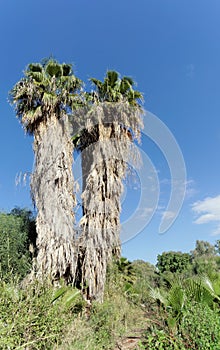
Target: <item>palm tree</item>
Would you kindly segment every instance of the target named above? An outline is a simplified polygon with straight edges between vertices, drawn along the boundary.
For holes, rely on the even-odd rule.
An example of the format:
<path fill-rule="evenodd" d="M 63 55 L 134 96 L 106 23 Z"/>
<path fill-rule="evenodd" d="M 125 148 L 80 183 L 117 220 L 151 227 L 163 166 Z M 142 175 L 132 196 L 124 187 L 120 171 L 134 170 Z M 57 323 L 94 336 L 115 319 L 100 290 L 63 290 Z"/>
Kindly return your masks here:
<path fill-rule="evenodd" d="M 123 189 L 122 181 L 126 173 L 128 159 L 136 152 L 132 152 L 131 142 L 140 138 L 140 132 L 142 125 L 142 111 L 139 101 L 142 97 L 141 93 L 133 89 L 134 81 L 128 77 L 119 78 L 119 74 L 114 71 L 108 71 L 103 82 L 94 78 L 90 79 L 95 86 L 95 91 L 87 95 L 88 104 L 86 114 L 84 111 L 84 118 L 78 118 L 82 130 L 75 140 L 82 155 L 82 161 L 83 187 L 82 192 L 83 216 L 80 223 L 81 229 L 79 267 L 79 281 L 85 288 L 86 298 L 102 301 L 103 297 L 107 265 L 113 257 L 120 258 L 120 214 L 121 210 L 120 199 Z M 84 119 L 84 125 L 81 124 Z"/>
<path fill-rule="evenodd" d="M 37 236 L 37 253 L 35 270 L 37 277 L 41 278 L 46 274 L 54 281 L 63 278 L 68 282 L 74 280 L 76 265 L 76 251 L 74 235 L 74 219 L 73 208 L 75 204 L 75 197 L 73 193 L 72 157 L 73 147 L 68 124 L 68 112 L 77 107 L 78 99 L 76 94 L 81 85 L 81 81 L 75 77 L 70 64 L 60 64 L 52 58 L 39 63 L 31 63 L 24 72 L 24 77 L 17 83 L 11 91 L 11 100 L 15 105 L 16 115 L 20 120 L 26 132 L 34 136 L 35 169 L 31 179 L 31 191 L 33 200 L 38 210 L 36 222 Z"/>

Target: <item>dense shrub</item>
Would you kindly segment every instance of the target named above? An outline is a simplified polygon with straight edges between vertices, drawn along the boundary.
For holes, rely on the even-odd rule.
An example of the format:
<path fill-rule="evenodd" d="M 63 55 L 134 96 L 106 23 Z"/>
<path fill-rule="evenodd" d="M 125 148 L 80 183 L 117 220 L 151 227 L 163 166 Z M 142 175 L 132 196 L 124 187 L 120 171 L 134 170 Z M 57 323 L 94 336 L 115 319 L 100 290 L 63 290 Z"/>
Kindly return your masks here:
<path fill-rule="evenodd" d="M 0 213 L 0 276 L 6 280 L 8 279 L 9 275 L 18 275 L 22 277 L 30 270 L 31 264 L 30 254 L 28 250 L 28 231 L 24 224 L 23 218 L 16 215 Z"/>
<path fill-rule="evenodd" d="M 186 348 L 191 349 L 196 349 L 200 350 L 207 349 L 215 350 L 220 349 L 220 314 L 215 310 L 211 310 L 208 306 L 200 304 L 190 305 L 186 311 L 180 327 L 181 336 Z"/>
<path fill-rule="evenodd" d="M 79 294 L 72 288 L 72 298 L 70 294 L 68 297 L 72 304 L 68 303 L 63 292 L 60 298 L 56 297 L 57 291 L 47 283 L 41 284 L 36 282 L 31 284 L 22 290 L 15 283 L 6 283 L 1 281 L 0 284 L 0 349 L 4 350 L 19 349 L 39 350 L 42 349 L 51 349 L 56 345 L 58 346 L 64 339 L 66 330 L 74 317 L 79 313 L 80 307 L 84 304 Z"/>

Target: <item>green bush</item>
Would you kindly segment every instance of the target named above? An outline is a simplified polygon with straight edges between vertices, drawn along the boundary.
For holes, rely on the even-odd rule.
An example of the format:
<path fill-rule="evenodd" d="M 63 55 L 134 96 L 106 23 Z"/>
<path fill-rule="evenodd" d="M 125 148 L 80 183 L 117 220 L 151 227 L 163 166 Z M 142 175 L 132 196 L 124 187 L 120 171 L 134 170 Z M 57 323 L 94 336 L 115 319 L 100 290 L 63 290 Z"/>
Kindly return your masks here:
<path fill-rule="evenodd" d="M 220 316 L 218 311 L 212 310 L 206 305 L 198 303 L 193 304 L 189 304 L 182 317 L 178 325 L 176 323 L 172 328 L 170 321 L 171 319 L 169 311 L 159 320 L 152 319 L 153 325 L 150 326 L 145 335 L 145 340 L 143 343 L 146 349 L 151 350 L 161 350 L 165 349 L 172 350 L 176 349 L 181 350 L 189 349 L 196 350 L 215 350 L 220 349 Z"/>
<path fill-rule="evenodd" d="M 72 293 L 77 296 L 71 300 L 71 304 L 66 302 L 70 299 L 71 295 L 65 298 L 66 293 L 59 298 L 56 297 L 57 292 L 53 287 L 46 283 L 42 284 L 36 282 L 27 286 L 25 290 L 19 289 L 18 285 L 1 281 L 0 284 L 0 349 L 4 350 L 19 349 L 39 350 L 42 349 L 51 349 L 55 346 L 58 346 L 64 339 L 66 330 L 78 312 L 80 303 L 82 305 L 81 295 L 77 295 L 73 288 Z M 69 286 L 68 292 L 71 290 Z"/>
<path fill-rule="evenodd" d="M 220 316 L 219 312 L 212 310 L 206 305 L 196 304 L 189 307 L 186 312 L 180 326 L 180 330 L 181 336 L 186 348 L 193 349 L 204 349 L 209 350 L 207 349 L 215 350 L 220 349 Z"/>
<path fill-rule="evenodd" d="M 19 275 L 21 278 L 25 276 L 30 269 L 31 265 L 31 261 L 30 256 L 28 249 L 28 231 L 24 224 L 24 219 L 21 217 L 16 215 L 0 213 L 0 277 L 6 280 L 10 279 L 12 275 Z"/>

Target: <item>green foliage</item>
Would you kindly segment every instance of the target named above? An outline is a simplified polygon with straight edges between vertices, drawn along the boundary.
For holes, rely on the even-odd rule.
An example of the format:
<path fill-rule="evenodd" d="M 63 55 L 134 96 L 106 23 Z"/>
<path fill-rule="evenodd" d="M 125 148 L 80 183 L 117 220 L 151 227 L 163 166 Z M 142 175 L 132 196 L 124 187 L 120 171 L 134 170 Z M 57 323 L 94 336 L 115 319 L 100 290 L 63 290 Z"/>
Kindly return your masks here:
<path fill-rule="evenodd" d="M 211 310 L 208 306 L 203 305 L 199 303 L 193 305 L 189 305 L 185 312 L 184 317 L 180 326 L 180 332 L 183 343 L 187 345 L 191 349 L 211 349 L 213 350 L 220 349 L 220 318 L 219 312 Z"/>
<path fill-rule="evenodd" d="M 211 275 L 216 272 L 220 271 L 220 264 L 219 266 L 220 261 L 220 257 L 218 256 L 209 256 L 203 255 L 205 256 L 198 256 L 194 258 L 192 264 L 192 268 L 194 273 L 199 275 L 204 274 Z"/>
<path fill-rule="evenodd" d="M 10 214 L 0 213 L 0 277 L 6 280 L 12 275 L 19 275 L 20 278 L 24 277 L 30 269 L 31 265 L 31 261 L 30 256 L 28 249 L 28 245 L 30 241 L 31 234 L 33 228 L 33 222 L 30 221 L 29 212 L 24 210 L 19 212 L 19 209 L 14 209 Z"/>
<path fill-rule="evenodd" d="M 140 349 L 158 350 L 174 349 L 178 350 L 193 349 L 197 350 L 208 349 L 215 350 L 220 348 L 220 288 L 219 257 L 215 255 L 197 255 L 193 260 L 193 265 L 201 268 L 209 262 L 209 274 L 197 275 L 192 275 L 193 270 L 187 267 L 188 256 L 184 257 L 178 251 L 176 255 L 168 252 L 168 260 L 166 253 L 162 254 L 169 266 L 174 264 L 174 256 L 180 257 L 181 263 L 177 261 L 176 270 L 160 272 L 161 279 L 159 279 L 155 267 L 143 261 L 130 262 L 127 258 L 122 258 L 110 266 L 108 270 L 104 304 L 94 302 L 91 306 L 83 299 L 78 289 L 62 284 L 59 288 L 55 288 L 46 282 L 42 284 L 35 282 L 21 288 L 13 275 L 17 275 L 20 280 L 29 271 L 31 262 L 28 248 L 36 239 L 35 221 L 30 211 L 24 209 L 14 208 L 10 214 L 0 213 L 0 246 L 1 268 L 0 291 L 0 348 L 4 350 L 19 349 L 39 350 L 43 349 L 76 350 L 86 350 L 115 349 L 116 344 L 126 333 L 132 335 L 133 329 L 141 328 L 143 337 L 135 348 Z M 190 271 L 192 277 L 187 277 L 186 271 Z"/>
<path fill-rule="evenodd" d="M 190 254 L 186 253 L 178 252 L 174 252 L 170 251 L 172 252 L 164 252 L 160 255 L 158 255 L 157 260 L 157 267 L 160 272 L 161 273 L 165 273 L 163 272 L 168 271 L 172 273 L 181 273 L 189 268 L 191 257 L 190 259 Z"/>
<path fill-rule="evenodd" d="M 119 73 L 112 71 L 107 71 L 106 75 L 103 82 L 95 78 L 91 78 L 90 81 L 95 85 L 96 89 L 95 93 L 88 95 L 93 102 L 116 102 L 127 101 L 131 106 L 136 107 L 140 107 L 139 101 L 143 100 L 143 95 L 138 91 L 133 89 L 134 81 L 129 77 L 124 76 L 120 79 Z"/>
<path fill-rule="evenodd" d="M 181 350 L 188 349 L 210 349 L 215 350 L 220 348 L 220 325 L 219 310 L 213 310 L 209 308 L 209 306 L 199 302 L 187 302 L 183 312 L 183 317 L 179 321 L 177 325 L 169 309 L 162 317 L 161 313 L 158 322 L 153 321 L 152 325 L 150 325 L 145 334 L 145 341 L 143 341 L 145 348 L 150 350 L 157 349 L 177 349 Z"/>
<path fill-rule="evenodd" d="M 191 253 L 194 258 L 203 256 L 201 257 L 207 256 L 205 257 L 214 256 L 216 253 L 215 246 L 206 241 L 198 240 L 196 242 L 196 246 L 194 250 Z"/>
<path fill-rule="evenodd" d="M 145 305 L 149 307 L 151 303 L 150 298 L 150 287 L 155 288 L 157 284 L 157 277 L 156 270 L 155 266 L 154 266 L 147 262 L 145 262 L 141 260 L 137 260 L 132 262 L 133 270 L 136 277 L 135 281 L 132 287 L 132 299 L 131 299 L 135 304 L 145 306 Z"/>
<path fill-rule="evenodd" d="M 78 296 L 71 300 L 71 307 L 64 302 L 62 297 L 53 302 L 54 294 L 54 289 L 47 283 L 42 284 L 36 283 L 30 285 L 25 289 L 21 290 L 16 284 L 11 283 L 7 283 L 0 281 L 0 312 L 1 316 L 0 337 L 0 349 L 29 349 L 33 350 L 46 349 L 51 349 L 53 345 L 61 343 L 65 335 L 65 331 L 74 316 L 73 311 L 76 313 L 77 305 L 80 301 Z"/>
<path fill-rule="evenodd" d="M 14 86 L 10 93 L 10 97 L 15 106 L 17 116 L 21 121 L 26 131 L 32 134 L 39 123 L 45 121 L 51 113 L 55 113 L 58 119 L 72 111 L 80 104 L 79 91 L 82 86 L 82 82 L 73 74 L 72 65 L 65 63 L 61 64 L 51 57 L 39 63 L 30 63 L 24 73 L 24 77 Z"/>

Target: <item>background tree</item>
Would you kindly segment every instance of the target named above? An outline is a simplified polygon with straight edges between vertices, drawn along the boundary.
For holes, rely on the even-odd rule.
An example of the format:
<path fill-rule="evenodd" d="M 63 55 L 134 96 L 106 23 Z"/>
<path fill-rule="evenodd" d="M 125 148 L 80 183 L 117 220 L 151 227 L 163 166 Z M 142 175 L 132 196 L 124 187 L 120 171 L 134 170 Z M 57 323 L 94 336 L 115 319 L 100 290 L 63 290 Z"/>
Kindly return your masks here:
<path fill-rule="evenodd" d="M 83 286 L 87 286 L 86 290 L 87 298 L 102 300 L 103 296 L 107 265 L 113 256 L 120 257 L 120 198 L 123 191 L 122 181 L 126 174 L 128 160 L 137 155 L 131 147 L 132 141 L 140 139 L 140 132 L 142 125 L 142 110 L 139 102 L 142 97 L 141 93 L 133 89 L 134 81 L 128 77 L 120 78 L 118 72 L 108 71 L 103 82 L 94 78 L 90 79 L 95 86 L 95 91 L 87 95 L 88 105 L 78 118 L 81 131 L 75 141 L 82 155 L 83 191 L 82 190 L 83 216 L 80 223 L 81 229 L 79 267 L 79 281 Z"/>
<path fill-rule="evenodd" d="M 191 253 L 193 257 L 194 258 L 204 256 L 202 257 L 206 256 L 206 257 L 216 255 L 215 246 L 210 243 L 206 241 L 201 240 L 197 240 L 196 242 L 196 246 L 195 248 Z"/>
<path fill-rule="evenodd" d="M 169 252 L 164 252 L 160 255 L 157 256 L 157 262 L 156 266 L 158 269 L 160 273 L 168 272 L 175 273 L 181 273 L 185 271 L 189 268 L 190 264 L 191 258 L 189 253 L 175 252 L 171 251 Z"/>
<path fill-rule="evenodd" d="M 30 237 L 34 236 L 35 229 L 34 226 L 34 219 L 31 212 L 25 209 L 14 208 L 9 214 L 5 213 L 0 213 L 0 276 L 3 280 L 7 281 L 8 279 L 11 280 L 11 276 L 22 278 L 30 271 L 31 267 L 31 255 L 29 249 Z"/>
<path fill-rule="evenodd" d="M 75 77 L 70 64 L 60 64 L 53 58 L 40 63 L 29 64 L 24 73 L 24 77 L 14 86 L 11 92 L 11 98 L 16 107 L 16 113 L 26 131 L 34 136 L 35 169 L 31 179 L 31 191 L 33 199 L 38 211 L 36 220 L 37 236 L 37 247 L 36 270 L 38 277 L 47 274 L 54 280 L 62 277 L 68 282 L 74 280 L 76 264 L 76 251 L 73 228 L 74 224 L 73 208 L 75 203 L 75 198 L 73 194 L 72 158 L 73 146 L 71 141 L 68 123 L 68 113 L 77 106 L 78 99 L 76 94 L 81 85 L 81 81 Z"/>
<path fill-rule="evenodd" d="M 22 225 L 21 229 L 27 232 L 27 244 L 26 249 L 30 252 L 32 260 L 36 255 L 37 251 L 36 250 L 36 241 L 37 237 L 36 226 L 36 219 L 31 210 L 25 208 L 15 207 L 15 208 L 11 210 L 10 215 L 21 218 L 22 220 Z"/>

